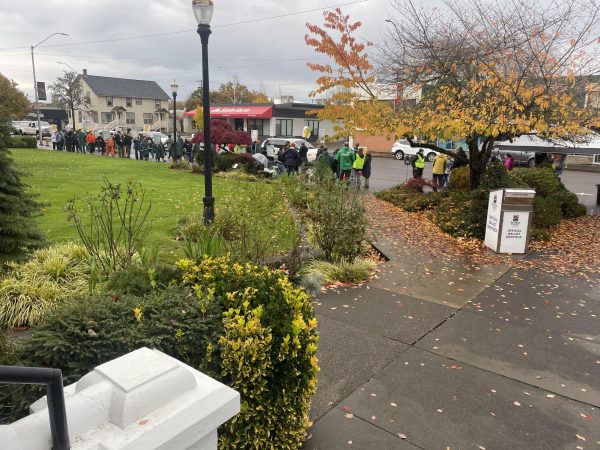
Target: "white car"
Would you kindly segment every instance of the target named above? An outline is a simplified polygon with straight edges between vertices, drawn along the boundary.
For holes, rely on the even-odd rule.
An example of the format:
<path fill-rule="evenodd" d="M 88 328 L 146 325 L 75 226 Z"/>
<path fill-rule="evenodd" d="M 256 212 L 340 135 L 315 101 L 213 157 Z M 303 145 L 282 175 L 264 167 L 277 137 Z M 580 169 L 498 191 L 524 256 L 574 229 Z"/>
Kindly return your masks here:
<path fill-rule="evenodd" d="M 403 160 L 407 156 L 412 156 L 416 155 L 421 148 L 419 147 L 411 147 L 409 142 L 405 139 L 399 139 L 393 146 L 391 151 L 394 156 L 397 160 Z M 438 153 L 429 149 L 423 149 L 427 162 L 433 162 Z"/>

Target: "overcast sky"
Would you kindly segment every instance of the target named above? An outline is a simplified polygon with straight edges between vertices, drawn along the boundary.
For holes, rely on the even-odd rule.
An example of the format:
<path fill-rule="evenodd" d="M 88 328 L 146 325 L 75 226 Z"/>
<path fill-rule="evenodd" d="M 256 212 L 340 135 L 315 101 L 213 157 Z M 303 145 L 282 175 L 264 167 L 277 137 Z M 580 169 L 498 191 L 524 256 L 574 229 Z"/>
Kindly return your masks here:
<path fill-rule="evenodd" d="M 16 81 L 33 100 L 33 79 L 29 49 L 54 31 L 68 33 L 70 37 L 56 36 L 35 50 L 37 79 L 49 84 L 67 68 L 56 63 L 61 60 L 80 72 L 84 67 L 92 75 L 155 80 L 168 92 L 171 81 L 176 78 L 180 86 L 180 98 L 184 99 L 196 88 L 201 77 L 200 40 L 195 31 L 197 24 L 193 15 L 190 0 L 21 0 L 14 2 L 3 2 L 0 12 L 0 72 Z M 322 23 L 322 10 L 245 24 L 231 25 L 235 23 L 350 3 L 357 0 L 265 0 L 255 1 L 233 0 L 215 0 L 215 11 L 212 23 L 213 29 L 209 48 L 212 89 L 231 79 L 234 74 L 252 89 L 264 89 L 269 96 L 292 95 L 298 100 L 308 100 L 308 93 L 314 86 L 315 75 L 306 66 L 306 61 L 321 58 L 304 44 L 305 22 Z M 362 38 L 378 42 L 389 13 L 389 0 L 365 0 L 359 3 L 342 7 L 344 11 L 365 24 L 358 34 Z M 162 36 L 106 42 L 89 43 L 164 32 Z"/>

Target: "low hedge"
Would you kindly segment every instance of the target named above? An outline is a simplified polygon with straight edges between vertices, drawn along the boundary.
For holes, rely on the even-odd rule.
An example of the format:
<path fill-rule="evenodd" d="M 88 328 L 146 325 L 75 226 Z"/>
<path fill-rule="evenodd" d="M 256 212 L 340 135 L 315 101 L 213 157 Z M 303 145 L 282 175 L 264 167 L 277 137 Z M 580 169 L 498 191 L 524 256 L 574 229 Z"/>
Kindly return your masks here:
<path fill-rule="evenodd" d="M 282 272 L 249 264 L 237 264 L 226 258 L 207 258 L 200 261 L 182 260 L 178 264 L 183 284 L 162 289 L 158 286 L 144 297 L 120 293 L 114 286 L 111 293 L 82 297 L 59 305 L 33 333 L 33 338 L 20 349 L 19 364 L 61 368 L 66 384 L 74 382 L 98 365 L 144 346 L 158 349 L 222 381 L 238 391 L 242 397 L 241 412 L 220 429 L 220 448 L 260 448 L 299 449 L 309 422 L 308 413 L 312 396 L 316 391 L 317 347 L 316 321 L 309 297 L 303 290 L 295 288 Z M 41 388 L 28 391 L 0 387 L 0 398 L 12 406 L 8 412 L 0 407 L 4 421 L 24 416 L 30 403 L 43 393 Z"/>
<path fill-rule="evenodd" d="M 11 136 L 8 144 L 9 148 L 32 149 L 37 149 L 37 141 L 36 137 L 32 136 L 18 136 L 14 135 L 16 136 Z"/>

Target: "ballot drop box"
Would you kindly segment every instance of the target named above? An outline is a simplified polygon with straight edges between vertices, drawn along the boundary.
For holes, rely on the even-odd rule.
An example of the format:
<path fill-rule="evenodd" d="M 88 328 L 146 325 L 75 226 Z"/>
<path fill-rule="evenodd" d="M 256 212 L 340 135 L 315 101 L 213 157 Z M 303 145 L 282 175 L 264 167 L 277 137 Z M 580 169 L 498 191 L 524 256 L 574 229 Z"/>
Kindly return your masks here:
<path fill-rule="evenodd" d="M 535 190 L 527 189 L 503 189 L 490 192 L 486 225 L 485 245 L 497 253 L 525 254 L 529 243 L 531 226 L 533 215 L 533 201 L 535 197 Z"/>

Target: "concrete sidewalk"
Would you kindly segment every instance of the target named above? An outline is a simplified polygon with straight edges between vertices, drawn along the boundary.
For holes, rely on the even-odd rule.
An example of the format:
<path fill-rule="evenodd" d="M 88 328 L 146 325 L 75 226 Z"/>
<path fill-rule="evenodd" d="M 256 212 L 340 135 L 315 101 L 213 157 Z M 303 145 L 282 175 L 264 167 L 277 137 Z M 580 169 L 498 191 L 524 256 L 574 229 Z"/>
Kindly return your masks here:
<path fill-rule="evenodd" d="M 477 267 L 459 257 L 441 261 L 423 250 L 415 251 L 389 237 L 378 235 L 378 243 L 390 258 L 378 278 L 367 286 L 329 292 L 314 300 L 321 336 L 319 354 L 321 369 L 318 390 L 310 416 L 314 422 L 304 449 L 478 449 L 563 449 L 600 448 L 600 290 L 598 284 L 580 279 L 494 266 Z"/>

